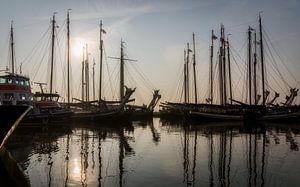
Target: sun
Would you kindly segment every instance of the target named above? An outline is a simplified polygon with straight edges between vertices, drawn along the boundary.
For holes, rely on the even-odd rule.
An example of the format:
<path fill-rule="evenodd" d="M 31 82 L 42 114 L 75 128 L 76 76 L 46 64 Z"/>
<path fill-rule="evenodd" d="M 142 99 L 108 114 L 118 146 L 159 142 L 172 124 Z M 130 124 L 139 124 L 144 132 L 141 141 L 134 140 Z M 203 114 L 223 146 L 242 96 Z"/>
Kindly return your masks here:
<path fill-rule="evenodd" d="M 76 38 L 73 40 L 72 49 L 72 53 L 73 53 L 75 57 L 81 57 L 83 54 L 83 49 L 85 44 L 84 39 L 80 38 Z"/>

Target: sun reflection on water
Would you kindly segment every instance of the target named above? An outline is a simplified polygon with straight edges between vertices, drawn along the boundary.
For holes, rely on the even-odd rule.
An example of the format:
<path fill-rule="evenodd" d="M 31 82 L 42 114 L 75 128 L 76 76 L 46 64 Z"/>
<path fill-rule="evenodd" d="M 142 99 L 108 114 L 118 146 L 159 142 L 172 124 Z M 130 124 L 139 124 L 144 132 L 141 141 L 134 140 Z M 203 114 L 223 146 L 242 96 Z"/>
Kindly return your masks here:
<path fill-rule="evenodd" d="M 74 158 L 71 162 L 71 166 L 70 171 L 71 171 L 70 175 L 70 179 L 76 181 L 80 181 L 81 177 L 81 168 L 80 163 L 77 158 Z"/>

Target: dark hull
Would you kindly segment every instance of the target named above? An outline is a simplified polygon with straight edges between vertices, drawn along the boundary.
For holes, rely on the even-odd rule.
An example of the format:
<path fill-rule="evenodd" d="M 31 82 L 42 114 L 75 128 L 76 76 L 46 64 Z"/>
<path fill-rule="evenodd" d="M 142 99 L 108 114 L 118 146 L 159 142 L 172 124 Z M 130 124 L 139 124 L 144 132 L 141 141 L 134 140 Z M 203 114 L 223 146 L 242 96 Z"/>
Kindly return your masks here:
<path fill-rule="evenodd" d="M 279 122 L 292 121 L 296 121 L 300 120 L 300 112 L 290 112 L 292 113 L 277 114 L 273 114 L 265 115 L 256 119 L 258 121 L 262 121 Z"/>
<path fill-rule="evenodd" d="M 1 121 L 0 136 L 1 140 L 0 153 L 0 180 L 1 186 L 30 186 L 29 182 L 20 169 L 15 161 L 11 156 L 9 152 L 5 149 L 4 145 L 15 129 L 18 125 L 21 120 L 31 109 L 32 108 L 28 106 L 4 105 L 0 105 L 0 117 Z"/>
<path fill-rule="evenodd" d="M 31 107 L 27 106 L 23 106 L 17 105 L 19 106 L 13 105 L 0 105 L 0 114 L 1 124 L 0 137 L 1 145 L 0 147 L 1 149 L 5 142 L 12 133 L 14 129 L 18 126 L 19 123 L 26 114 L 30 111 Z"/>
<path fill-rule="evenodd" d="M 153 117 L 153 112 L 151 111 L 126 111 L 125 110 L 124 115 L 127 115 L 130 120 L 151 120 Z"/>
<path fill-rule="evenodd" d="M 121 114 L 119 110 L 110 110 L 112 111 L 94 112 L 77 112 L 73 113 L 73 114 L 70 119 L 72 120 L 70 121 L 101 121 L 99 122 L 104 121 L 117 120 L 123 117 Z"/>
<path fill-rule="evenodd" d="M 57 123 L 67 121 L 70 119 L 73 113 L 73 112 L 67 110 L 65 111 L 54 112 L 35 114 L 37 113 L 29 113 L 22 121 L 22 123 L 27 124 L 40 124 Z"/>
<path fill-rule="evenodd" d="M 244 121 L 248 122 L 255 121 L 277 122 L 292 121 L 296 121 L 300 119 L 300 112 L 295 112 L 279 114 L 273 114 L 271 113 L 263 115 L 255 115 L 255 113 L 243 114 L 238 115 L 224 114 L 213 113 L 197 112 L 191 112 L 190 117 L 193 119 L 207 121 Z"/>
<path fill-rule="evenodd" d="M 198 120 L 213 121 L 244 121 L 244 115 L 235 115 L 217 114 L 212 113 L 196 112 L 191 112 L 190 115 L 191 118 L 194 119 Z"/>

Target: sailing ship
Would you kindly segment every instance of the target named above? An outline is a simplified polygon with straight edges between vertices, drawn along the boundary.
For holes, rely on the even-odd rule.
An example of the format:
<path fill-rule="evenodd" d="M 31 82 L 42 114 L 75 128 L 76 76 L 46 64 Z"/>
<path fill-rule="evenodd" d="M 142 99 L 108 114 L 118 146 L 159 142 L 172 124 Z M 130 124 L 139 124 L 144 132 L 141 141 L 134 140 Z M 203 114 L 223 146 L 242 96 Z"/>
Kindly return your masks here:
<path fill-rule="evenodd" d="M 98 121 L 101 120 L 101 121 L 106 120 L 111 120 L 124 119 L 122 113 L 121 113 L 125 105 L 128 101 L 130 97 L 135 90 L 136 89 L 131 89 L 126 87 L 126 91 L 124 97 L 121 101 L 121 102 L 116 105 L 108 104 L 107 102 L 103 102 L 101 106 L 102 107 L 97 106 L 87 102 L 88 103 L 81 103 L 78 105 L 73 105 L 71 106 L 76 106 L 83 109 L 82 107 L 85 106 L 84 110 L 75 110 L 74 113 L 71 118 L 73 121 L 84 120 Z"/>
<path fill-rule="evenodd" d="M 27 123 L 47 123 L 50 121 L 60 121 L 64 119 L 69 118 L 72 112 L 60 106 L 58 102 L 59 95 L 52 92 L 53 68 L 54 33 L 55 23 L 55 17 L 53 16 L 52 24 L 53 24 L 52 50 L 51 52 L 52 56 L 51 61 L 51 72 L 50 93 L 44 93 L 42 87 L 43 83 L 39 83 L 41 88 L 41 92 L 36 92 L 34 95 L 31 91 L 30 81 L 29 77 L 19 74 L 15 70 L 14 40 L 13 29 L 13 25 L 11 24 L 10 38 L 11 58 L 11 72 L 7 71 L 6 70 L 5 75 L 0 76 L 0 102 L 6 105 L 27 105 L 33 107 L 32 111 L 28 113 L 22 122 Z"/>
<path fill-rule="evenodd" d="M 212 73 L 213 46 L 214 40 L 217 38 L 212 31 L 212 37 L 210 71 L 210 98 L 207 99 L 208 104 L 202 104 L 194 110 L 190 110 L 189 114 L 191 117 L 203 120 L 222 120 L 253 121 L 267 121 L 296 120 L 300 119 L 300 111 L 298 106 L 292 105 L 299 90 L 295 88 L 290 88 L 290 95 L 286 97 L 286 102 L 282 105 L 274 104 L 275 100 L 280 96 L 276 92 L 274 98 L 267 102 L 269 91 L 266 90 L 265 76 L 264 51 L 262 28 L 262 22 L 261 15 L 259 15 L 259 30 L 260 40 L 257 42 L 256 35 L 256 30 L 249 26 L 248 33 L 248 63 L 247 67 L 248 93 L 248 103 L 244 103 L 233 99 L 232 92 L 232 87 L 231 76 L 229 40 L 227 35 L 227 40 L 225 40 L 225 30 L 223 24 L 221 27 L 221 33 L 220 42 L 221 44 L 219 52 L 219 62 L 218 66 L 219 74 L 219 86 L 220 104 L 213 104 L 213 82 Z M 260 44 L 261 80 L 261 95 L 258 94 L 257 84 L 257 68 L 258 64 L 257 53 L 257 44 Z M 253 47 L 251 46 L 253 42 L 252 36 L 254 32 L 254 54 L 252 51 Z M 229 88 L 229 103 L 228 101 L 227 92 Z M 262 103 L 259 102 L 262 97 Z M 227 51 L 227 59 L 226 56 L 226 49 Z"/>
<path fill-rule="evenodd" d="M 73 112 L 67 108 L 60 105 L 58 101 L 60 97 L 59 93 L 54 93 L 53 91 L 54 59 L 55 53 L 54 55 L 55 41 L 55 31 L 56 27 L 55 14 L 54 12 L 51 22 L 52 27 L 51 48 L 51 56 L 50 77 L 50 92 L 48 93 L 44 91 L 43 86 L 44 85 L 48 85 L 44 83 L 37 83 L 40 87 L 41 92 L 37 92 L 34 94 L 35 102 L 35 107 L 38 111 L 38 114 L 34 114 L 26 118 L 25 121 L 27 123 L 35 122 L 37 118 L 38 118 L 42 115 L 43 116 L 47 116 L 42 118 L 42 122 L 44 123 L 53 122 L 57 122 L 67 120 L 70 118 Z"/>
<path fill-rule="evenodd" d="M 191 49 L 189 43 L 187 43 L 187 47 L 184 51 L 184 73 L 183 71 L 184 79 L 183 91 L 184 93 L 184 101 L 180 103 L 181 102 L 165 102 L 161 103 L 160 108 L 159 115 L 164 118 L 184 118 L 189 114 L 191 110 L 193 110 L 198 107 L 197 83 L 196 66 L 196 54 L 195 39 L 195 35 L 193 32 L 193 49 Z M 193 72 L 193 84 L 194 92 L 195 93 L 190 93 L 190 80 L 192 80 L 190 76 L 190 66 L 191 60 L 192 60 Z M 194 94 L 194 101 L 192 101 L 192 97 L 189 97 L 193 94 Z M 194 53 L 192 55 L 192 59 L 190 58 L 190 53 Z"/>
<path fill-rule="evenodd" d="M 154 109 L 161 97 L 160 93 L 159 95 L 159 90 L 154 90 L 153 96 L 152 99 L 148 105 L 145 105 L 145 104 L 141 106 L 135 105 L 126 104 L 123 109 L 122 114 L 123 116 L 127 116 L 127 118 L 132 120 L 141 119 L 148 119 L 153 117 L 153 113 Z M 121 100 L 124 96 L 124 87 L 126 87 L 124 81 L 125 81 L 124 74 L 124 69 L 125 61 L 135 62 L 138 60 L 128 59 L 130 58 L 125 58 L 124 49 L 124 43 L 121 39 L 120 53 L 120 57 L 110 57 L 108 58 L 120 60 L 120 80 L 119 87 L 120 85 L 119 92 L 120 94 L 119 99 Z M 136 101 L 133 99 L 128 101 L 128 103 L 132 101 Z"/>
<path fill-rule="evenodd" d="M 68 103 L 64 103 L 74 112 L 71 118 L 72 121 L 84 120 L 91 121 L 98 121 L 111 120 L 124 119 L 125 115 L 121 112 L 124 110 L 126 103 L 131 102 L 130 98 L 136 89 L 132 89 L 125 86 L 123 80 L 123 84 L 120 84 L 122 88 L 120 88 L 121 93 L 120 94 L 121 96 L 119 101 L 107 101 L 102 98 L 102 75 L 103 43 L 102 34 L 106 33 L 103 28 L 102 21 L 101 19 L 100 24 L 100 58 L 99 67 L 100 65 L 99 82 L 99 99 L 95 101 L 95 70 L 93 65 L 93 101 L 90 101 L 90 88 L 89 79 L 90 81 L 89 74 L 90 74 L 89 70 L 88 47 L 86 46 L 84 53 L 86 58 L 83 57 L 82 66 L 82 80 L 81 84 L 82 92 L 82 99 L 72 98 L 77 102 L 70 102 L 70 92 L 68 91 Z M 68 42 L 69 40 L 69 13 L 68 16 L 68 21 L 67 19 L 68 27 Z M 68 89 L 69 91 L 69 77 L 68 79 Z M 68 57 L 69 55 L 69 44 L 68 46 Z M 69 57 L 68 59 L 68 68 L 69 66 Z"/>
<path fill-rule="evenodd" d="M 139 119 L 152 119 L 153 115 L 153 113 L 154 109 L 161 97 L 160 93 L 159 95 L 159 90 L 154 90 L 153 96 L 149 104 L 147 105 L 145 105 L 145 104 L 141 106 L 133 105 L 126 105 L 126 114 L 127 112 L 129 116 L 130 114 L 130 119 L 136 120 Z"/>
<path fill-rule="evenodd" d="M 195 52 L 193 56 L 194 80 L 194 97 L 195 101 L 193 102 L 191 98 L 190 87 L 190 74 L 189 70 L 190 66 L 190 57 L 189 53 L 195 51 L 195 47 L 191 50 L 188 43 L 187 48 L 184 52 L 184 84 L 183 88 L 184 98 L 184 103 L 165 102 L 160 105 L 161 108 L 160 113 L 161 117 L 177 117 L 191 119 L 195 119 L 199 121 L 207 120 L 220 121 L 226 120 L 235 121 L 263 121 L 296 120 L 300 118 L 300 109 L 298 106 L 292 105 L 298 93 L 298 89 L 294 88 L 290 88 L 290 94 L 286 96 L 286 100 L 282 105 L 274 104 L 280 93 L 275 92 L 274 98 L 267 100 L 270 93 L 266 88 L 266 75 L 265 77 L 266 68 L 264 56 L 264 45 L 263 40 L 261 15 L 259 15 L 259 34 L 260 38 L 257 42 L 256 35 L 256 30 L 250 27 L 248 30 L 248 54 L 247 77 L 248 103 L 239 101 L 233 98 L 230 47 L 228 35 L 226 40 L 225 35 L 225 29 L 223 25 L 221 25 L 220 47 L 218 53 L 218 61 L 216 66 L 213 64 L 214 46 L 214 40 L 218 39 L 213 30 L 212 30 L 210 51 L 209 78 L 209 96 L 206 100 L 207 103 L 197 103 L 197 88 L 195 68 Z M 215 75 L 213 71 L 214 66 L 217 67 L 218 79 L 219 85 L 214 85 L 213 81 Z M 261 95 L 259 94 L 258 83 L 258 77 L 261 77 Z M 260 64 L 258 63 L 257 46 L 260 45 Z M 217 103 L 213 93 L 219 93 L 219 103 Z M 214 91 L 214 86 L 218 86 L 219 90 Z M 261 71 L 261 75 L 258 75 L 258 71 L 259 67 Z M 254 43 L 254 48 L 251 44 Z"/>

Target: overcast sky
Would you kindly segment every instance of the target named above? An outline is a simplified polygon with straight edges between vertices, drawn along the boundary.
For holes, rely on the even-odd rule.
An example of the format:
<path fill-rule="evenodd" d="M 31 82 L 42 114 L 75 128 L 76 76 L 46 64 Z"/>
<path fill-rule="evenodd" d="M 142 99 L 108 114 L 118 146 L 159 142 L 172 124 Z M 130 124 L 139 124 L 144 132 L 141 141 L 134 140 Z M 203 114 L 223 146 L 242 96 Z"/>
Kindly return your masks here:
<path fill-rule="evenodd" d="M 245 44 L 247 38 L 246 33 L 248 25 L 257 29 L 259 12 L 262 11 L 263 25 L 271 43 L 270 48 L 274 47 L 280 55 L 282 62 L 278 62 L 278 66 L 283 72 L 280 77 L 285 77 L 291 87 L 299 87 L 300 53 L 300 17 L 299 13 L 300 1 L 295 0 L 147 0 L 18 0 L 0 0 L 0 69 L 5 69 L 9 61 L 9 35 L 10 21 L 14 20 L 16 57 L 18 66 L 23 63 L 22 67 L 23 73 L 29 75 L 33 82 L 47 82 L 48 52 L 48 44 L 50 37 L 49 27 L 52 15 L 56 11 L 58 38 L 56 65 L 56 90 L 65 96 L 63 82 L 65 75 L 65 69 L 63 64 L 65 60 L 66 27 L 65 22 L 67 9 L 71 9 L 71 16 L 72 72 L 73 97 L 80 97 L 80 79 L 82 52 L 83 45 L 88 44 L 90 61 L 95 60 L 98 71 L 99 52 L 99 20 L 103 20 L 104 29 L 108 32 L 104 35 L 105 55 L 105 89 L 104 94 L 107 99 L 116 99 L 118 95 L 118 61 L 106 58 L 109 56 L 119 56 L 121 37 L 126 43 L 126 57 L 138 60 L 138 62 L 128 62 L 126 68 L 127 77 L 125 84 L 132 87 L 137 87 L 137 103 L 148 103 L 151 96 L 152 89 L 161 89 L 162 101 L 179 99 L 182 85 L 183 52 L 187 42 L 191 42 L 193 31 L 196 35 L 196 51 L 198 82 L 198 90 L 200 101 L 203 102 L 207 98 L 210 34 L 213 28 L 218 36 L 221 22 L 225 25 L 225 33 L 230 33 L 231 43 L 236 53 L 234 57 L 238 63 L 243 63 L 242 59 L 246 59 Z M 245 85 L 239 80 L 245 77 L 237 72 L 233 87 L 237 90 L 236 97 L 245 97 L 245 91 L 238 90 Z M 286 92 L 281 94 L 282 99 L 289 92 L 284 85 L 280 89 L 278 83 L 270 87 L 275 91 Z M 270 71 L 267 83 L 271 85 L 274 77 Z M 287 75 L 291 72 L 294 77 Z M 284 66 L 288 67 L 289 71 L 286 70 Z M 36 86 L 33 87 L 36 92 Z"/>

